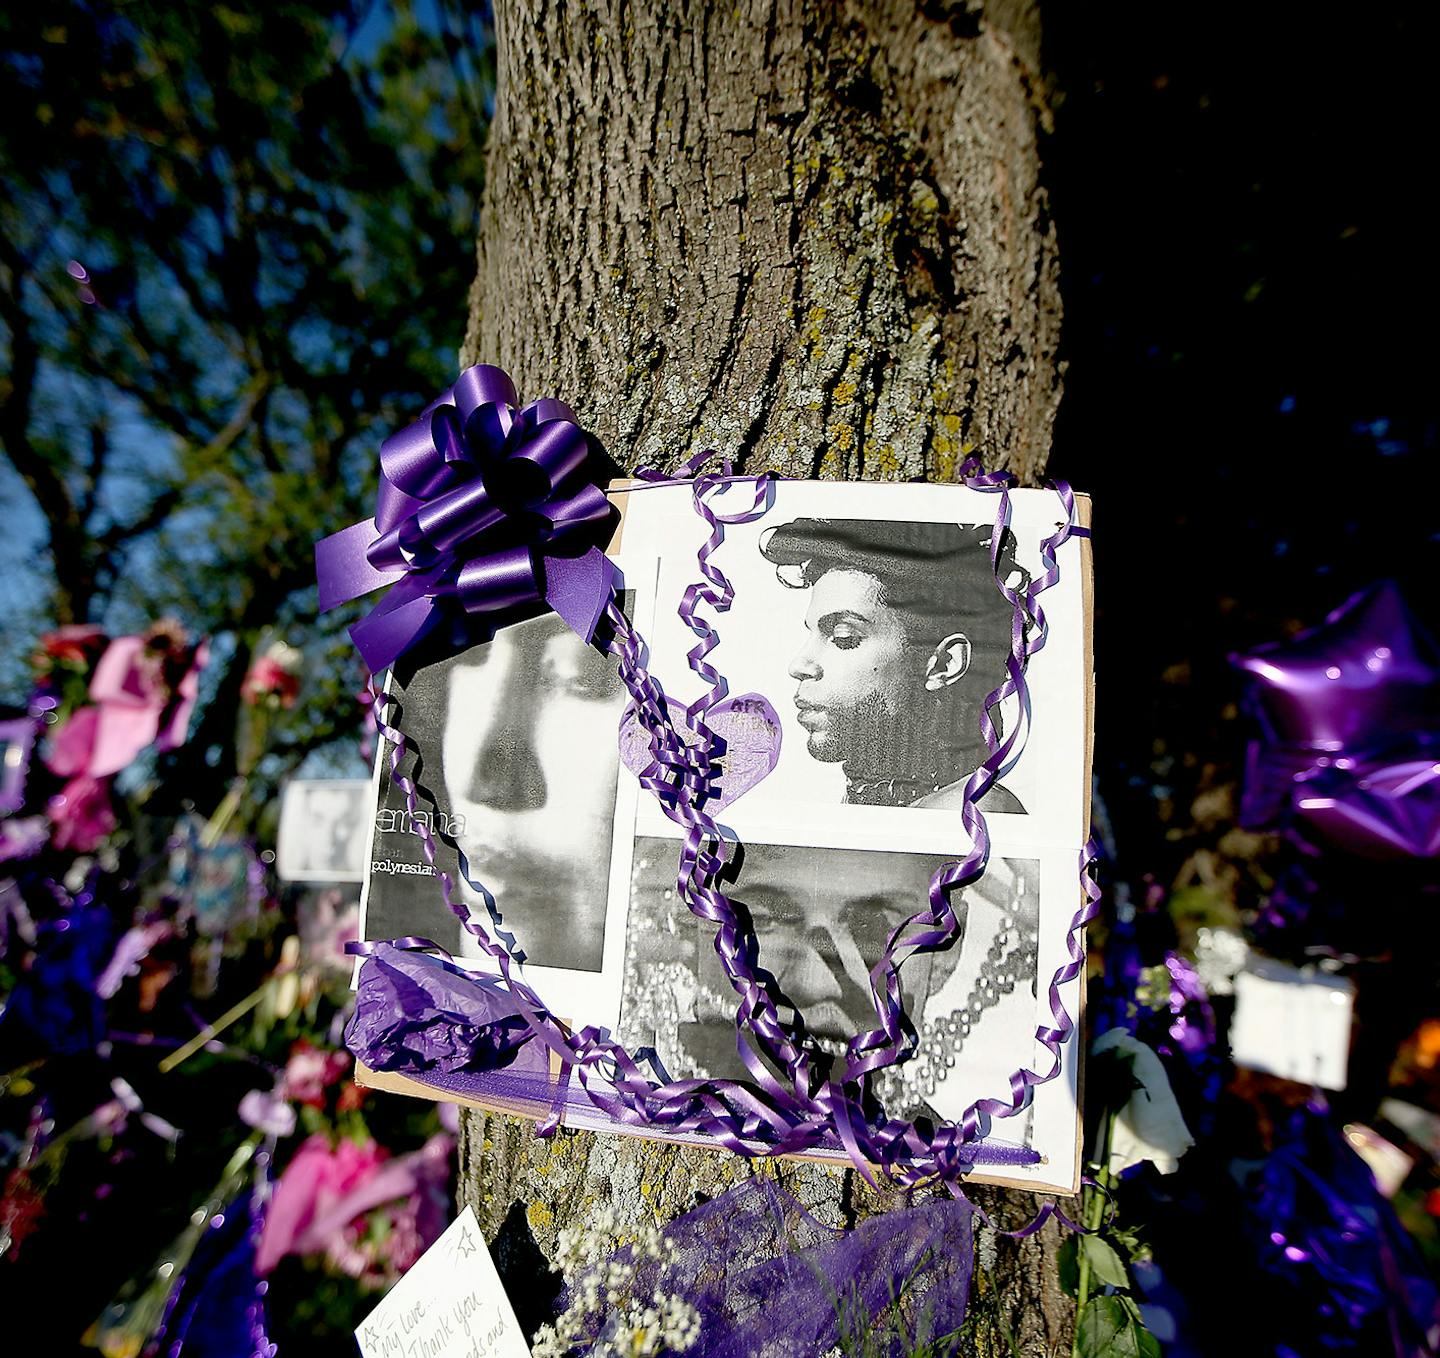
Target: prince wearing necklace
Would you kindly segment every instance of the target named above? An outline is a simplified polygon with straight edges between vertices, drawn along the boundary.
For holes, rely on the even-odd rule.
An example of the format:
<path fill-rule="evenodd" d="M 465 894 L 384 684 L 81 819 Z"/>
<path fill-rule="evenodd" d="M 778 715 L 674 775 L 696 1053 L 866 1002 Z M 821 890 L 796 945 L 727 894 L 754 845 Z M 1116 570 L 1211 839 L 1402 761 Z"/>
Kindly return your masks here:
<path fill-rule="evenodd" d="M 1013 612 L 998 583 L 1019 591 L 1028 579 L 1015 562 L 1013 537 L 1003 540 L 997 566 L 991 566 L 993 526 L 848 520 L 799 519 L 769 531 L 759 547 L 786 586 L 812 590 L 803 640 L 788 669 L 797 682 L 794 700 L 809 755 L 819 761 L 843 765 L 847 803 L 947 809 L 962 805 L 965 783 L 986 755 L 979 720 L 987 696 L 1004 682 Z M 1018 797 L 996 782 L 979 801 L 981 811 L 1024 813 Z"/>

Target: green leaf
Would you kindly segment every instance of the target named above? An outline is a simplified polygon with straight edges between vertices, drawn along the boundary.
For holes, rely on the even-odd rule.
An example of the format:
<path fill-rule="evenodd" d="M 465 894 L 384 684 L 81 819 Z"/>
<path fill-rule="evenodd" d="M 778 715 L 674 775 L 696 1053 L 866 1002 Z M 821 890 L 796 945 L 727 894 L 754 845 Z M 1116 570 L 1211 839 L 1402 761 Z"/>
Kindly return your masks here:
<path fill-rule="evenodd" d="M 1088 1262 L 1092 1276 L 1099 1283 L 1127 1289 L 1131 1286 L 1125 1265 L 1114 1249 L 1103 1237 L 1096 1235 L 1079 1237 L 1080 1257 Z"/>
<path fill-rule="evenodd" d="M 1079 1288 L 1078 1281 L 1079 1270 L 1078 1263 L 1078 1243 L 1079 1237 L 1073 1234 L 1067 1234 L 1060 1247 L 1058 1254 L 1058 1274 L 1061 1287 L 1070 1297 L 1078 1297 Z"/>
<path fill-rule="evenodd" d="M 1088 1303 L 1080 1315 L 1076 1336 L 1076 1354 L 1081 1358 L 1161 1358 L 1160 1344 L 1139 1319 L 1138 1310 L 1128 1298 L 1111 1296 L 1095 1298 Z"/>

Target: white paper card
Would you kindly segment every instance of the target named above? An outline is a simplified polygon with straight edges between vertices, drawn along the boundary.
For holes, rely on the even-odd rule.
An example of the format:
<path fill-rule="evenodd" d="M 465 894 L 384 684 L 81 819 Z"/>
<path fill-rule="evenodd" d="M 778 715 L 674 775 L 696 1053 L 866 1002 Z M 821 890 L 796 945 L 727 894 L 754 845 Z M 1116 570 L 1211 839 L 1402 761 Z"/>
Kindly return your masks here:
<path fill-rule="evenodd" d="M 277 839 L 276 875 L 284 882 L 363 882 L 366 875 L 366 856 L 374 814 L 371 782 L 367 779 L 289 780 L 282 789 L 281 810 Z"/>
<path fill-rule="evenodd" d="M 457 1219 L 396 1284 L 355 1333 L 362 1358 L 530 1358 L 530 1352 L 495 1269 L 472 1209 L 468 1205 Z"/>
<path fill-rule="evenodd" d="M 1353 987 L 1347 979 L 1316 972 L 1304 971 L 1277 961 L 1252 957 L 1235 977 L 1235 1014 L 1229 1035 L 1234 1063 L 1283 1078 L 1338 1091 L 1346 1087 L 1353 1004 Z"/>
<path fill-rule="evenodd" d="M 760 958 L 824 1062 L 877 1022 L 870 973 L 892 929 L 920 909 L 936 869 L 972 848 L 962 793 L 980 758 L 981 709 L 1006 678 L 1015 612 L 1005 593 L 1047 570 L 1041 547 L 1064 513 L 1052 492 L 1021 489 L 1010 496 L 1009 528 L 994 550 L 998 497 L 963 486 L 780 482 L 757 518 L 729 523 L 712 559 L 735 588 L 710 660 L 726 677 L 732 708 L 711 711 L 729 753 L 715 816 L 742 850 L 726 883 L 757 924 Z M 394 748 L 381 740 L 374 774 L 372 842 L 362 904 L 362 939 L 420 935 L 450 950 L 461 964 L 495 969 L 455 916 L 467 914 L 523 961 L 526 978 L 569 1020 L 610 1030 L 626 1049 L 652 1053 L 659 1079 L 749 1078 L 736 1056 L 733 985 L 715 956 L 713 923 L 695 916 L 676 889 L 684 834 L 636 779 L 624 718 L 630 699 L 612 658 L 579 640 L 554 614 L 537 614 L 457 654 L 420 653 L 396 666 L 385 687 L 408 739 L 398 768 L 421 788 L 412 800 L 390 775 Z M 958 1119 L 979 1099 L 1007 1099 L 1017 1070 L 1050 1071 L 1054 1057 L 1034 1036 L 1052 1026 L 1050 979 L 1069 962 L 1069 930 L 1083 899 L 1076 872 L 1087 835 L 1089 673 L 1082 542 L 1072 538 L 1058 550 L 1059 581 L 1044 593 L 1045 643 L 1025 663 L 1028 702 L 1005 698 L 990 719 L 1022 742 L 982 804 L 992 845 L 986 876 L 963 890 L 963 937 L 906 964 L 906 1009 L 919 1034 L 922 1056 L 882 1078 L 882 1100 L 890 1116 Z M 685 484 L 632 491 L 615 560 L 623 576 L 622 606 L 646 643 L 648 668 L 680 708 L 706 691 L 688 659 L 696 635 L 679 615 L 710 531 Z M 1079 1186 L 1078 1036 L 1065 1043 L 1062 1076 L 1043 1085 L 1022 1115 L 994 1122 L 989 1138 L 1039 1157 L 1002 1177 L 1069 1194 Z M 754 489 L 736 485 L 715 498 L 719 513 L 743 510 Z M 608 1125 L 605 1114 L 568 1109 L 571 1126 Z M 1061 988 L 1068 1013 L 1079 1013 L 1080 980 Z M 437 867 L 452 881 L 448 905 L 435 878 Z M 437 842 L 433 864 L 424 851 L 422 830 Z"/>

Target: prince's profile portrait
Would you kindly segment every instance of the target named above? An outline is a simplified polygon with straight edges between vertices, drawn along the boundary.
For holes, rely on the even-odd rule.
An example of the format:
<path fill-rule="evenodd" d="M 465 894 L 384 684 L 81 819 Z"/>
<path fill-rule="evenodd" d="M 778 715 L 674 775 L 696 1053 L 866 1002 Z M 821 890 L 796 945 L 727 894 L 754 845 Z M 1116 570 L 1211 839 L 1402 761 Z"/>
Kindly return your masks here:
<path fill-rule="evenodd" d="M 845 802 L 849 804 L 949 808 L 961 806 L 967 780 L 987 755 L 980 719 L 991 694 L 1005 682 L 1015 610 L 999 586 L 1018 592 L 1029 582 L 1008 533 L 992 555 L 994 525 L 801 518 L 762 533 L 759 548 L 785 586 L 811 591 L 802 635 L 796 639 L 788 674 L 797 682 L 792 700 L 806 749 L 814 760 L 841 765 L 845 778 Z M 983 811 L 1023 813 L 1026 809 L 1012 792 L 996 781 L 978 800 Z M 999 734 L 998 703 L 989 712 Z"/>

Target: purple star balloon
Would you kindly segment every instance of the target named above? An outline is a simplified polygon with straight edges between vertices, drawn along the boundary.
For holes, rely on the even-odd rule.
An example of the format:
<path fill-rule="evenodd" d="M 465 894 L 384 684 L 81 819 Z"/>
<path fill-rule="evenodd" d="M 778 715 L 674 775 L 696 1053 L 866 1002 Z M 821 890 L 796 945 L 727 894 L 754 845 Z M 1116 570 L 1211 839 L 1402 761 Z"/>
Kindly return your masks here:
<path fill-rule="evenodd" d="M 1414 616 L 1393 581 L 1382 581 L 1352 596 L 1319 625 L 1291 640 L 1261 646 L 1247 655 L 1232 657 L 1233 663 L 1254 677 L 1252 696 L 1267 742 L 1291 742 L 1316 750 L 1334 750 L 1386 740 L 1406 732 L 1440 732 L 1440 649 Z"/>
<path fill-rule="evenodd" d="M 1293 798 L 1296 815 L 1308 828 L 1328 844 L 1368 858 L 1387 859 L 1430 858 L 1440 857 L 1440 750 L 1434 747 L 1422 757 L 1344 761 L 1353 767 L 1325 772 L 1297 784 Z"/>
<path fill-rule="evenodd" d="M 1256 828 L 1284 822 L 1333 848 L 1371 859 L 1407 859 L 1440 857 L 1440 648 L 1411 612 L 1394 582 L 1382 581 L 1352 596 L 1321 625 L 1289 641 L 1270 644 L 1231 661 L 1252 676 L 1250 702 L 1262 733 L 1249 752 L 1242 820 Z"/>

